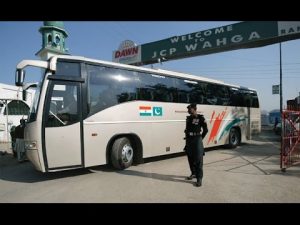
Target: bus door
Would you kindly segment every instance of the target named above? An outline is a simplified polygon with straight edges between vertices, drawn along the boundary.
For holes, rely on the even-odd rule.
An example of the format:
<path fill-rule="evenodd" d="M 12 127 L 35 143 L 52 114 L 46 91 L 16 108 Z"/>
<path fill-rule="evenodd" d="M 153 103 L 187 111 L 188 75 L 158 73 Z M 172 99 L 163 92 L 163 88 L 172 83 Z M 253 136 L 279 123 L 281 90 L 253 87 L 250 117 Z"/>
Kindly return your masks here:
<path fill-rule="evenodd" d="M 45 165 L 47 171 L 61 169 L 79 167 L 84 167 L 83 149 L 82 118 L 81 82 L 54 80 L 50 79 L 45 102 L 43 117 L 43 153 Z"/>
<path fill-rule="evenodd" d="M 250 140 L 252 139 L 251 132 L 251 107 L 250 109 L 251 105 L 251 101 L 252 100 L 248 99 L 246 101 L 246 108 L 247 106 L 246 113 L 247 111 L 246 116 L 247 114 L 246 118 L 247 122 L 246 137 L 249 141 Z"/>
<path fill-rule="evenodd" d="M 247 125 L 248 123 L 246 134 L 248 140 L 251 140 L 252 139 L 251 132 L 251 108 L 249 107 L 247 107 Z"/>

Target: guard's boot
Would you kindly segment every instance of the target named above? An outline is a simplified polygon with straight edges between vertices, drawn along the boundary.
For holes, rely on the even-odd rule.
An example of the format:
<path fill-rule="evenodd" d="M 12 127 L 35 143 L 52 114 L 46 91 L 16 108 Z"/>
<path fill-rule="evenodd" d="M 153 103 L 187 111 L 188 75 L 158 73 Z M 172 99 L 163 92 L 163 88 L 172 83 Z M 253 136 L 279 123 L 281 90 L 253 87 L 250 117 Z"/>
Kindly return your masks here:
<path fill-rule="evenodd" d="M 193 180 L 191 179 L 195 178 L 197 177 L 193 174 L 189 175 L 191 176 L 186 177 L 186 180 Z"/>
<path fill-rule="evenodd" d="M 203 186 L 202 185 L 202 180 L 201 179 L 197 179 L 196 186 L 197 187 Z"/>

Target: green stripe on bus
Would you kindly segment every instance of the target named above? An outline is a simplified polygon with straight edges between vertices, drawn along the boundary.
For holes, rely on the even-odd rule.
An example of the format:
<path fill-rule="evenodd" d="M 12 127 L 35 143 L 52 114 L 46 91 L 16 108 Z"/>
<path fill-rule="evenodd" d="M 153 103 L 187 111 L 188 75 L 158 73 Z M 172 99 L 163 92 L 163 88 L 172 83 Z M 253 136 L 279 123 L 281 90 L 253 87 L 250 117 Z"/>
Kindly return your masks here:
<path fill-rule="evenodd" d="M 151 116 L 153 114 L 151 113 L 140 113 L 140 116 Z"/>

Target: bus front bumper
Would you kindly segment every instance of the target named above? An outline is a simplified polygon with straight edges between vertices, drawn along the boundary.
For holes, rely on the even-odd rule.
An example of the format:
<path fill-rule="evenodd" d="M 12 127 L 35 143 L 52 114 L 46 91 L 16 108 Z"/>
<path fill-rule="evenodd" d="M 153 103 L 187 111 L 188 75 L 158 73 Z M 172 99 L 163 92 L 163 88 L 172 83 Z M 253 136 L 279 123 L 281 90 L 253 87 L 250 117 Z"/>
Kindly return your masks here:
<path fill-rule="evenodd" d="M 40 161 L 38 153 L 38 150 L 35 150 L 27 149 L 26 152 L 27 159 L 31 161 L 34 166 L 36 170 L 41 171 L 43 172 Z"/>

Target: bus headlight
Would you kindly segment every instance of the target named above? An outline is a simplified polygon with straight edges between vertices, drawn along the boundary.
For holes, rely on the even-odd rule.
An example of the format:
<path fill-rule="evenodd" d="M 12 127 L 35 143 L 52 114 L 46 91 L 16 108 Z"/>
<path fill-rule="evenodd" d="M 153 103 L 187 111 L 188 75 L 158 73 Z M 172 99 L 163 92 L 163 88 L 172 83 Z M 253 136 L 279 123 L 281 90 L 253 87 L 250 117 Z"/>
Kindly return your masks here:
<path fill-rule="evenodd" d="M 37 149 L 37 142 L 35 141 L 29 141 L 31 142 L 26 142 L 25 147 L 26 150 L 30 150 Z"/>
<path fill-rule="evenodd" d="M 6 130 L 5 125 L 5 124 L 0 123 L 0 131 L 5 131 Z"/>

